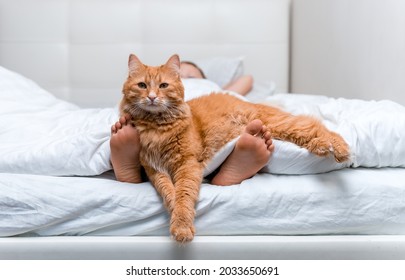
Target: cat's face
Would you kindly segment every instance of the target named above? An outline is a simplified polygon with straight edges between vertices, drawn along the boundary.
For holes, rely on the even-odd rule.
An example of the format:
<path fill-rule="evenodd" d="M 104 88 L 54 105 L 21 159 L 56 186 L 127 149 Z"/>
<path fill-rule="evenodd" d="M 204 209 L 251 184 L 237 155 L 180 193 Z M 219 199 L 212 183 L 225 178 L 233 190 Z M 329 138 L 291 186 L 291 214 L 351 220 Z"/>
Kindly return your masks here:
<path fill-rule="evenodd" d="M 184 89 L 180 77 L 180 61 L 178 56 L 174 55 L 163 65 L 154 67 L 145 65 L 134 55 L 131 54 L 129 58 L 129 75 L 127 80 L 124 84 L 123 90 L 125 106 L 126 111 L 131 112 L 135 115 L 137 110 L 141 110 L 153 113 L 163 112 L 174 109 L 175 107 L 184 103 Z"/>

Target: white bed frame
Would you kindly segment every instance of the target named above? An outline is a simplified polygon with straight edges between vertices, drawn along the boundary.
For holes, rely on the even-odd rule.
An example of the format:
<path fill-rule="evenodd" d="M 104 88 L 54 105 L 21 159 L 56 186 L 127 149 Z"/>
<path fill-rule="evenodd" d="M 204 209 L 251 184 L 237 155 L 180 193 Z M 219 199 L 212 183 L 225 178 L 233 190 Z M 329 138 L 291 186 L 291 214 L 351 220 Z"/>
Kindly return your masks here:
<path fill-rule="evenodd" d="M 145 0 L 131 1 L 125 0 L 85 1 L 63 0 L 56 1 L 42 0 L 0 0 L 0 65 L 20 73 L 34 80 L 57 96 L 84 106 L 114 106 L 120 98 L 120 87 L 125 76 L 128 53 L 136 53 L 146 64 L 161 64 L 173 53 L 178 53 L 185 59 L 191 60 L 219 56 L 245 56 L 245 72 L 253 74 L 257 80 L 275 80 L 279 92 L 288 92 L 290 0 L 209 0 L 205 1 L 189 0 Z M 405 259 L 405 236 L 197 236 L 191 244 L 180 246 L 167 237 L 76 237 L 24 237 L 0 238 L 0 259 Z"/>
<path fill-rule="evenodd" d="M 359 236 L 347 235 L 345 236 L 197 236 L 191 243 L 184 245 L 179 245 L 168 237 L 96 237 L 88 236 L 66 237 L 17 237 L 0 239 L 0 259 L 43 259 L 47 260 L 56 259 L 64 260 L 69 259 L 122 259 L 144 260 L 187 259 L 208 259 L 229 260 L 233 259 L 304 260 L 317 260 L 321 259 L 336 260 L 346 259 L 351 260 L 361 259 L 365 260 L 382 259 L 405 259 L 405 236 Z"/>

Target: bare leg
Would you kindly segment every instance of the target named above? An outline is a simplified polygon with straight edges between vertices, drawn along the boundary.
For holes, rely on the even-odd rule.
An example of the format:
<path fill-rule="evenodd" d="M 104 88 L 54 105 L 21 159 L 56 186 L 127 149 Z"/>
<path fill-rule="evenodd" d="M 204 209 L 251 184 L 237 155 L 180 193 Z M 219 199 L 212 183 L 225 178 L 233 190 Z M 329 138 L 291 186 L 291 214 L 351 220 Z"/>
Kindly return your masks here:
<path fill-rule="evenodd" d="M 112 126 L 111 131 L 110 147 L 111 151 L 111 163 L 112 163 L 115 175 L 118 181 L 133 183 L 142 183 L 141 172 L 141 165 L 139 161 L 140 144 L 139 134 L 136 128 L 129 124 L 129 116 L 123 116 Z"/>
<path fill-rule="evenodd" d="M 212 184 L 225 186 L 234 184 L 238 184 L 256 174 L 259 170 L 265 166 L 274 150 L 274 146 L 271 137 L 271 133 L 266 128 L 260 120 L 256 119 L 249 123 L 246 128 L 244 133 L 241 136 L 237 142 L 234 149 L 222 165 L 219 171 L 212 180 Z"/>

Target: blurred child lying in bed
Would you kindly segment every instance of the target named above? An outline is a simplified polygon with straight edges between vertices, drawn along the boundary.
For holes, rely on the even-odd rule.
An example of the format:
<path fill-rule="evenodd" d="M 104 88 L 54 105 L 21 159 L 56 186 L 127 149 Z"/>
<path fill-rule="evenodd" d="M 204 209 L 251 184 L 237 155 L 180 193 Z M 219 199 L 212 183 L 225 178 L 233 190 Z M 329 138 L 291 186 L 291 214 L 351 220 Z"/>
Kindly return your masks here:
<path fill-rule="evenodd" d="M 240 94 L 244 96 L 250 92 L 253 86 L 253 77 L 250 75 L 243 75 L 238 78 L 233 80 L 223 87 L 223 89 L 235 92 Z M 207 79 L 203 72 L 195 63 L 187 61 L 182 61 L 180 67 L 180 74 L 182 78 L 192 78 Z"/>
<path fill-rule="evenodd" d="M 274 150 L 274 146 L 270 134 L 263 125 L 262 121 L 256 119 L 249 123 L 235 145 L 234 149 L 215 174 L 211 175 L 211 183 L 218 185 L 227 185 L 238 184 L 254 175 L 266 165 L 271 155 Z M 142 181 L 141 174 L 141 166 L 139 160 L 139 154 L 140 150 L 139 141 L 139 135 L 137 129 L 129 124 L 129 117 L 122 117 L 111 127 L 111 138 L 110 142 L 111 152 L 111 161 L 117 180 L 125 182 L 138 183 Z M 253 80 L 251 76 L 242 76 L 225 86 L 224 89 L 236 92 L 242 95 L 246 95 L 252 89 Z M 182 61 L 180 69 L 180 74 L 182 78 L 195 78 L 206 79 L 203 72 L 195 63 Z"/>

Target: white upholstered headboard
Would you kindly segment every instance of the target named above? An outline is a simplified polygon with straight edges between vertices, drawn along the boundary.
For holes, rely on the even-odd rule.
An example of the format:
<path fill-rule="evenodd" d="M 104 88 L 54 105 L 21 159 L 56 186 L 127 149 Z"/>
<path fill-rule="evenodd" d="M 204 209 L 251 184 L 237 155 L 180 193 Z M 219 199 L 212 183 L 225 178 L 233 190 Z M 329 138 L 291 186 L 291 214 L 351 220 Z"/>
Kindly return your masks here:
<path fill-rule="evenodd" d="M 276 82 L 278 91 L 288 91 L 289 55 L 289 16 L 290 0 L 126 0 L 0 0 L 0 65 L 20 73 L 34 80 L 57 96 L 84 106 L 108 106 L 115 105 L 121 97 L 121 86 L 126 76 L 128 55 L 135 52 L 145 64 L 156 65 L 164 63 L 171 54 L 178 53 L 182 59 L 192 60 L 222 56 L 233 57 L 244 56 L 245 73 L 250 73 L 258 80 L 272 80 Z"/>

